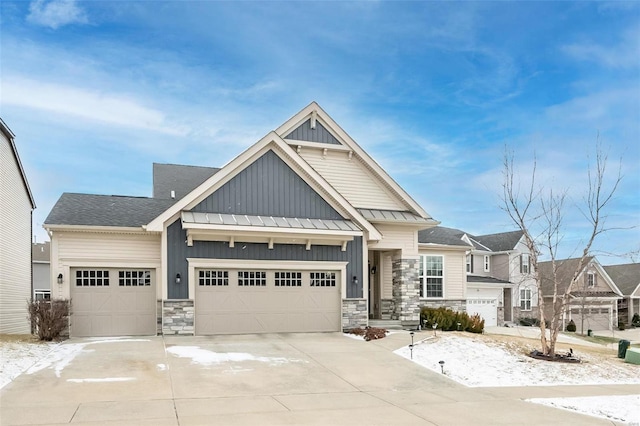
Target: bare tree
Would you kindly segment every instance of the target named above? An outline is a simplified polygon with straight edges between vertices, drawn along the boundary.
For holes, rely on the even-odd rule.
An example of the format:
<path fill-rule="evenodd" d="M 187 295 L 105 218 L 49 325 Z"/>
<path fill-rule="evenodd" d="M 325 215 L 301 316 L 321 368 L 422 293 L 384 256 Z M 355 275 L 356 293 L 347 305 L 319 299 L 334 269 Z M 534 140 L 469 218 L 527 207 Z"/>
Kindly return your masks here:
<path fill-rule="evenodd" d="M 590 233 L 585 238 L 580 259 L 571 275 L 571 283 L 564 288 L 560 281 L 558 254 L 564 235 L 563 227 L 568 197 L 566 190 L 560 192 L 536 186 L 537 159 L 534 157 L 530 183 L 522 193 L 514 168 L 514 153 L 506 149 L 503 164 L 503 186 L 502 207 L 516 226 L 523 232 L 524 241 L 530 254 L 530 272 L 537 288 L 538 311 L 540 322 L 542 352 L 546 355 L 555 356 L 555 348 L 564 315 L 571 299 L 571 293 L 581 273 L 590 259 L 590 250 L 597 236 L 607 231 L 605 209 L 612 199 L 622 178 L 620 167 L 614 181 L 609 187 L 605 188 L 607 158 L 598 141 L 594 169 L 588 168 L 588 189 L 581 212 L 589 224 Z M 551 276 L 545 277 L 547 284 L 543 290 L 541 277 L 538 270 L 538 262 L 541 255 L 548 255 L 551 263 Z M 545 319 L 545 312 L 551 315 L 548 325 Z M 545 301 L 545 296 L 550 297 L 550 301 Z M 547 340 L 547 327 L 550 334 Z M 546 310 L 547 303 L 551 304 Z"/>

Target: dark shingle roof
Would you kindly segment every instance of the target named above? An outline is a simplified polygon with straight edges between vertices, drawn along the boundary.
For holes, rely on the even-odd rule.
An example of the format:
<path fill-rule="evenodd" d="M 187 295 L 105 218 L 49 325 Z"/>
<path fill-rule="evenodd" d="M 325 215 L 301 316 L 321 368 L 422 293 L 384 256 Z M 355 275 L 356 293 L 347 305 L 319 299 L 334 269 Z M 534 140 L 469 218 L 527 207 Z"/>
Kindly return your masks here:
<path fill-rule="evenodd" d="M 467 276 L 467 282 L 487 283 L 508 284 L 512 284 L 510 281 L 488 276 L 468 275 Z"/>
<path fill-rule="evenodd" d="M 32 261 L 37 262 L 50 262 L 50 242 L 46 242 L 42 243 L 32 243 Z"/>
<path fill-rule="evenodd" d="M 604 269 L 622 293 L 623 295 L 628 296 L 637 288 L 640 283 L 640 263 L 633 263 L 631 264 L 624 264 L 620 265 L 604 266 Z"/>
<path fill-rule="evenodd" d="M 221 169 L 218 168 L 169 164 L 163 164 L 153 163 L 153 198 L 171 199 L 171 191 L 175 191 L 175 201 L 182 198 L 214 174 Z"/>
<path fill-rule="evenodd" d="M 524 233 L 520 230 L 514 231 L 485 235 L 475 236 L 471 237 L 484 246 L 495 252 L 513 250 L 522 237 Z"/>
<path fill-rule="evenodd" d="M 471 247 L 466 242 L 462 240 L 462 236 L 466 234 L 463 231 L 456 229 L 437 226 L 435 227 L 419 231 L 418 238 L 419 243 L 438 244 L 460 246 Z"/>
<path fill-rule="evenodd" d="M 177 200 L 158 199 L 139 197 L 116 196 L 69 193 L 63 193 L 53 208 L 45 221 L 45 225 L 73 225 L 96 226 L 137 227 L 145 225 L 170 207 Z"/>
<path fill-rule="evenodd" d="M 580 262 L 580 258 L 571 258 L 573 259 L 556 260 L 558 284 L 559 285 L 558 292 L 563 293 L 570 284 L 574 273 Z M 553 265 L 551 261 L 547 261 L 545 262 L 540 262 L 537 264 L 541 287 L 543 295 L 548 296 L 553 295 Z M 587 257 L 585 263 L 585 268 L 593 259 L 593 257 Z"/>

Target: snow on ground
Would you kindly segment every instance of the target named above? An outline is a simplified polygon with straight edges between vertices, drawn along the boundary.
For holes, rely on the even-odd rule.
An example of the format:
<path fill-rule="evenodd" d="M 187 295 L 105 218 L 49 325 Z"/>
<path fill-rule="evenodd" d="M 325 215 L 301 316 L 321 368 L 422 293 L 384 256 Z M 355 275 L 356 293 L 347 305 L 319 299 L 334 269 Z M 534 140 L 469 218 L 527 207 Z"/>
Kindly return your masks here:
<path fill-rule="evenodd" d="M 306 362 L 306 361 L 281 357 L 260 357 L 247 353 L 225 352 L 215 352 L 203 349 L 197 346 L 171 346 L 166 349 L 167 352 L 182 358 L 191 358 L 193 363 L 207 366 L 215 364 L 219 364 L 231 362 L 240 362 L 251 361 L 264 362 L 273 366 L 285 364 L 292 362 Z"/>
<path fill-rule="evenodd" d="M 12 381 L 26 370 L 31 367 L 41 359 L 45 358 L 46 355 L 60 344 L 54 343 L 41 343 L 18 341 L 12 341 L 10 342 L 0 342 L 0 389 Z"/>
<path fill-rule="evenodd" d="M 584 362 L 580 364 L 567 364 L 536 360 L 525 355 L 521 345 L 513 342 L 502 342 L 488 339 L 482 336 L 446 334 L 416 342 L 413 349 L 413 362 L 441 374 L 440 361 L 444 361 L 444 374 L 454 380 L 470 387 L 539 386 L 608 384 L 640 384 L 640 367 L 614 359 L 604 359 L 588 353 L 581 354 L 582 348 L 576 348 L 576 353 Z M 551 406 L 634 425 L 640 424 L 640 394 L 626 396 L 606 396 L 571 398 L 534 398 L 526 401 Z M 411 360 L 411 350 L 406 346 L 394 352 L 399 355 Z"/>
<path fill-rule="evenodd" d="M 576 355 L 582 358 L 584 362 L 580 364 L 570 364 L 537 360 L 524 355 L 521 345 L 488 340 L 479 336 L 451 334 L 447 333 L 416 343 L 413 349 L 413 361 L 436 372 L 441 373 L 440 361 L 444 361 L 444 374 L 452 379 L 469 387 L 534 386 L 612 384 L 640 384 L 639 367 L 621 362 L 600 359 L 596 362 L 591 363 L 592 356 L 586 353 L 581 355 L 580 349 L 576 347 Z M 410 360 L 411 354 L 410 347 L 406 346 L 394 352 Z"/>

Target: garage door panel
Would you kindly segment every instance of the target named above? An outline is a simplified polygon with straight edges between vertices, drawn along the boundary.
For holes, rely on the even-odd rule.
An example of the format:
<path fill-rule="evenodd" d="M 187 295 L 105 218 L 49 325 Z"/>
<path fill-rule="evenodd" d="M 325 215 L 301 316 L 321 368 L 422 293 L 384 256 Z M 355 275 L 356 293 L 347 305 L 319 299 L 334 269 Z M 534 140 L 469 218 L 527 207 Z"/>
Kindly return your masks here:
<path fill-rule="evenodd" d="M 155 294 L 155 271 L 142 269 L 90 268 L 80 268 L 72 271 L 72 276 L 77 278 L 71 283 L 72 303 L 71 334 L 78 337 L 97 336 L 152 335 L 156 333 L 157 315 L 157 304 Z M 101 285 L 89 285 L 93 276 L 101 277 Z"/>
<path fill-rule="evenodd" d="M 478 314 L 483 318 L 485 322 L 485 326 L 497 326 L 497 299 L 468 299 L 467 304 L 467 313 L 470 315 Z"/>
<path fill-rule="evenodd" d="M 239 277 L 247 277 L 246 272 L 240 274 L 234 270 L 198 270 L 196 276 L 201 277 L 213 277 L 228 276 L 228 285 L 212 285 L 212 281 L 200 280 L 196 283 L 196 315 L 195 320 L 196 334 L 202 335 L 215 334 L 322 331 L 339 331 L 341 327 L 341 306 L 340 289 L 338 285 L 323 287 L 311 287 L 311 272 L 287 271 L 266 271 L 264 285 L 254 286 L 239 285 Z M 325 276 L 339 276 L 336 271 Z M 321 273 L 325 285 L 329 280 Z"/>

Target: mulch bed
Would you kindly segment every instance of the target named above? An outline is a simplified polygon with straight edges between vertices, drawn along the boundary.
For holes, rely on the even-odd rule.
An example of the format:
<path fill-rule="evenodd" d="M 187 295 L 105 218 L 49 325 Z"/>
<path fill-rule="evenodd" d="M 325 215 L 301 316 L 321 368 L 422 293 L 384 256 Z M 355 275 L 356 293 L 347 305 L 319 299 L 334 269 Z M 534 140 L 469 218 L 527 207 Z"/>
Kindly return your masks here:
<path fill-rule="evenodd" d="M 351 329 L 348 333 L 356 335 L 363 336 L 365 341 L 369 341 L 386 337 L 387 330 L 382 328 L 370 327 L 368 326 L 364 328 L 359 328 Z"/>
<path fill-rule="evenodd" d="M 531 357 L 535 359 L 543 360 L 547 361 L 569 363 L 581 363 L 582 361 L 578 358 L 574 357 L 572 352 L 565 354 L 555 354 L 554 358 L 549 355 L 545 355 L 544 353 L 537 350 L 533 350 L 529 355 Z"/>

